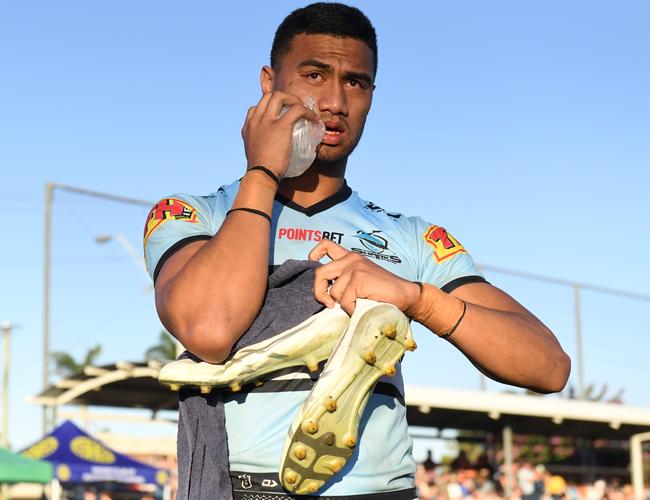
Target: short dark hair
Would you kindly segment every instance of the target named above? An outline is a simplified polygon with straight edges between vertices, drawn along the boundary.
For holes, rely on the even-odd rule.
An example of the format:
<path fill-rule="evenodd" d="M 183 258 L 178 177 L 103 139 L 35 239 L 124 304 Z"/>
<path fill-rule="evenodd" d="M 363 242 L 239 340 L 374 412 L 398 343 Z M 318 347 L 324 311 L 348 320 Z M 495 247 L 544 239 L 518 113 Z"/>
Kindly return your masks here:
<path fill-rule="evenodd" d="M 279 67 L 279 58 L 288 52 L 292 41 L 295 36 L 301 34 L 324 34 L 342 38 L 347 37 L 363 41 L 373 53 L 374 71 L 376 75 L 378 61 L 376 33 L 370 21 L 363 12 L 356 8 L 339 3 L 318 2 L 296 10 L 287 16 L 276 30 L 270 57 L 271 67 Z"/>

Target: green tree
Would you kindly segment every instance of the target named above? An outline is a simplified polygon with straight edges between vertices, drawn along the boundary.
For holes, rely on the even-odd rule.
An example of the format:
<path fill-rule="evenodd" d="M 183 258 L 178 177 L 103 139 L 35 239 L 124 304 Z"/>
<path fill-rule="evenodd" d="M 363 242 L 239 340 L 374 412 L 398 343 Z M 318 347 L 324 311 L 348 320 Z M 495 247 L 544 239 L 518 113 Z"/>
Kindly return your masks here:
<path fill-rule="evenodd" d="M 176 359 L 176 354 L 177 344 L 173 337 L 165 330 L 161 330 L 159 336 L 158 343 L 148 348 L 145 354 L 145 359 L 149 361 L 150 360 L 159 361 L 157 362 L 165 363 Z"/>
<path fill-rule="evenodd" d="M 55 371 L 58 374 L 64 376 L 69 376 L 81 373 L 83 372 L 84 367 L 93 365 L 94 362 L 100 354 L 102 349 L 100 344 L 97 345 L 89 349 L 80 362 L 76 360 L 68 353 L 60 351 L 56 351 L 51 354 L 53 360 L 56 366 Z"/>

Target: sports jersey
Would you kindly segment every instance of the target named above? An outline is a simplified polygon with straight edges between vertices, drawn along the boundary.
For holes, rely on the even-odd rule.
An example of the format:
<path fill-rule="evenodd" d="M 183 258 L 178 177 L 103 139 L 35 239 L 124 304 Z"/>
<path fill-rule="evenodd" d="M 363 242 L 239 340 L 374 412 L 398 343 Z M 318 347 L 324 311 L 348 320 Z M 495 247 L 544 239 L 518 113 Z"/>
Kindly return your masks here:
<path fill-rule="evenodd" d="M 448 292 L 465 283 L 484 281 L 470 256 L 461 244 L 442 227 L 428 223 L 420 218 L 387 211 L 371 202 L 365 201 L 345 184 L 336 194 L 308 208 L 303 208 L 278 194 L 273 205 L 269 265 L 272 269 L 289 259 L 306 259 L 309 252 L 321 239 L 329 239 L 349 250 L 361 254 L 396 275 L 408 280 L 430 283 Z M 413 488 L 415 462 L 411 454 L 412 442 L 408 434 L 402 375 L 399 369 L 396 376 L 382 378 L 370 397 L 359 426 L 358 445 L 339 478 L 324 487 L 319 494 L 331 496 L 375 493 Z M 303 367 L 281 371 L 260 387 L 241 393 L 224 395 L 231 470 L 246 473 L 277 473 L 284 440 L 292 420 L 305 399 L 314 382 Z M 190 242 L 210 238 L 217 233 L 236 196 L 240 183 L 236 181 L 207 196 L 174 195 L 162 200 L 151 210 L 145 226 L 144 243 L 147 268 L 154 281 L 165 261 L 177 250 Z"/>

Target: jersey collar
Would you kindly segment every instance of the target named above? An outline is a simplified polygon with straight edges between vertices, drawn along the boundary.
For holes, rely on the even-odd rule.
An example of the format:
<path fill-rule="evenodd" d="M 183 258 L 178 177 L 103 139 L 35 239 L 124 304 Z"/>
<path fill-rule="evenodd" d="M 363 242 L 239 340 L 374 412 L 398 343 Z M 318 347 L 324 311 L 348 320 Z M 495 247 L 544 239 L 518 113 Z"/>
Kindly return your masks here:
<path fill-rule="evenodd" d="M 324 199 L 317 203 L 308 207 L 303 207 L 278 193 L 276 194 L 275 199 L 277 202 L 287 207 L 304 214 L 309 217 L 329 209 L 340 203 L 346 201 L 352 193 L 352 191 L 345 181 L 343 185 L 339 191 L 329 197 Z"/>

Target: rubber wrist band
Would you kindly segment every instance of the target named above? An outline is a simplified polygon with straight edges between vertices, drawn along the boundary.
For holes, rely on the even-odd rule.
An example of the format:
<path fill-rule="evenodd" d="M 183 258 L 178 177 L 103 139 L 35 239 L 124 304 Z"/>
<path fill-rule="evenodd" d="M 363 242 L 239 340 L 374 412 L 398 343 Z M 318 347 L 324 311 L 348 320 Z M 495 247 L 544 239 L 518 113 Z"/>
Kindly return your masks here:
<path fill-rule="evenodd" d="M 264 166 L 260 165 L 252 167 L 246 171 L 248 172 L 258 170 L 263 172 L 269 176 L 276 184 L 278 187 L 280 184 L 280 178 L 272 171 L 268 168 Z"/>
<path fill-rule="evenodd" d="M 226 214 L 227 217 L 231 212 L 242 211 L 247 212 L 258 215 L 266 219 L 269 223 L 270 224 L 272 224 L 272 221 L 271 216 L 264 212 L 263 211 L 251 208 L 243 207 L 239 207 L 241 208 L 236 208 L 229 210 Z"/>
<path fill-rule="evenodd" d="M 424 292 L 424 287 L 422 283 L 417 281 L 412 282 L 417 285 L 419 289 L 419 293 L 418 300 L 419 301 L 422 296 Z"/>
<path fill-rule="evenodd" d="M 452 328 L 446 333 L 439 336 L 442 338 L 447 339 L 454 333 L 464 317 L 467 309 L 467 303 L 461 299 L 459 299 L 463 304 L 463 310 L 459 318 Z"/>

